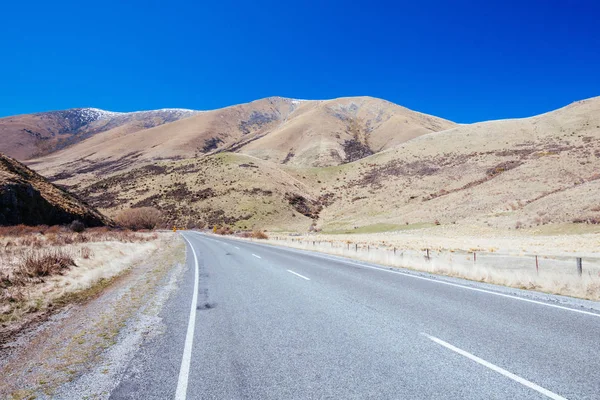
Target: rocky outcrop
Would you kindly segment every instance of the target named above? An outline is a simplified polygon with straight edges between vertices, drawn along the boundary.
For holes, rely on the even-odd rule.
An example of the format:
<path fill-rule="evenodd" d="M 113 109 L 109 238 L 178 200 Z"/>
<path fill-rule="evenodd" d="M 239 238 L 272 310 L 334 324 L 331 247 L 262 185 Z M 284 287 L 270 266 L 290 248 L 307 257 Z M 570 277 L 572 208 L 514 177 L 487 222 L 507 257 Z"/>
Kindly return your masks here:
<path fill-rule="evenodd" d="M 100 226 L 112 223 L 109 219 L 73 195 L 49 182 L 43 177 L 12 158 L 0 154 L 0 225 L 14 225 L 18 224 L 33 225 L 52 225 L 67 224 L 75 220 L 79 220 L 87 226 Z"/>

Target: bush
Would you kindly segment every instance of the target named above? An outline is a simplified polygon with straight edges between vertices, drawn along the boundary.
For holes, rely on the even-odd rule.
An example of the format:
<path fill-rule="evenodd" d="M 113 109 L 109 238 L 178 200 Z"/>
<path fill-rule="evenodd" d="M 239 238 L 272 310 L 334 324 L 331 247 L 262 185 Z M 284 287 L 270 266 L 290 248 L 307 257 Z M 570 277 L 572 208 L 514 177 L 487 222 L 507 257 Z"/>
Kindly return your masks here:
<path fill-rule="evenodd" d="M 160 210 L 150 207 L 142 207 L 140 208 L 134 208 L 122 210 L 117 216 L 115 220 L 120 226 L 134 230 L 147 229 L 154 229 L 161 223 L 162 217 Z"/>
<path fill-rule="evenodd" d="M 265 232 L 257 230 L 257 231 L 252 232 L 252 233 L 251 237 L 257 239 L 268 239 L 269 237 Z"/>
<path fill-rule="evenodd" d="M 221 227 L 215 230 L 214 229 L 214 233 L 221 235 L 232 235 L 233 233 L 232 229 L 230 227 L 226 226 L 225 227 Z"/>
<path fill-rule="evenodd" d="M 45 250 L 47 251 L 35 252 L 28 252 L 23 258 L 16 271 L 16 275 L 23 278 L 33 278 L 49 276 L 54 274 L 61 273 L 63 269 L 67 269 L 71 266 L 76 266 L 73 257 L 67 252 L 60 250 Z"/>
<path fill-rule="evenodd" d="M 74 220 L 70 225 L 69 227 L 71 231 L 78 233 L 84 232 L 86 227 L 85 226 L 82 222 L 78 220 Z"/>

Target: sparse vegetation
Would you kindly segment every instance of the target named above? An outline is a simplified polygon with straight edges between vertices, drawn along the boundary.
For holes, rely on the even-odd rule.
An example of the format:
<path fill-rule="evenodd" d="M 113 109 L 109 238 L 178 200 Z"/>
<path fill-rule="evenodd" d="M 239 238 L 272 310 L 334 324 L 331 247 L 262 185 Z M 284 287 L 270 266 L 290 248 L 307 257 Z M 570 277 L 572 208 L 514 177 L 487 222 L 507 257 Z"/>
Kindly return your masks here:
<path fill-rule="evenodd" d="M 74 220 L 70 225 L 69 228 L 70 226 L 71 231 L 79 233 L 81 233 L 85 231 L 85 224 L 78 220 Z"/>
<path fill-rule="evenodd" d="M 269 239 L 269 237 L 264 231 L 258 230 L 256 230 L 252 232 L 251 237 L 257 239 Z"/>
<path fill-rule="evenodd" d="M 115 219 L 118 224 L 126 228 L 134 230 L 148 229 L 151 230 L 157 228 L 162 221 L 162 215 L 160 211 L 151 207 L 142 207 L 138 208 L 134 208 L 122 210 Z"/>
<path fill-rule="evenodd" d="M 140 246 L 146 246 L 159 238 L 158 233 L 136 232 L 105 227 L 89 228 L 82 232 L 74 232 L 71 226 L 20 226 L 0 227 L 0 323 L 6 323 L 17 321 L 28 314 L 44 310 L 56 296 L 88 286 L 96 279 L 116 273 L 129 258 L 124 251 L 132 252 Z M 0 338 L 4 332 L 0 327 Z"/>

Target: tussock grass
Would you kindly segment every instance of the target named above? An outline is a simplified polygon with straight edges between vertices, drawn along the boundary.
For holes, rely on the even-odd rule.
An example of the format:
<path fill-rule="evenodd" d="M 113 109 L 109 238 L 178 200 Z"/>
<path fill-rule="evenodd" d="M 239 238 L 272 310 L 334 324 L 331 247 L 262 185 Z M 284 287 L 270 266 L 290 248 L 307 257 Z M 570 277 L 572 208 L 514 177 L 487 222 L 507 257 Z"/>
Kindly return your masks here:
<path fill-rule="evenodd" d="M 136 208 L 133 208 L 122 210 L 115 219 L 118 224 L 129 229 L 135 230 L 148 229 L 150 230 L 156 228 L 162 221 L 162 215 L 160 211 L 151 207 L 140 207 Z"/>
<path fill-rule="evenodd" d="M 23 278 L 37 278 L 44 277 L 56 274 L 61 274 L 64 270 L 76 265 L 72 255 L 67 251 L 63 249 L 44 249 L 40 251 L 30 251 L 26 252 L 13 274 L 18 277 Z"/>
<path fill-rule="evenodd" d="M 57 304 L 59 298 L 68 298 L 73 293 L 90 288 L 98 282 L 109 279 L 119 273 L 144 252 L 155 249 L 160 235 L 155 232 L 136 232 L 106 228 L 91 228 L 81 232 L 74 231 L 71 227 L 25 226 L 0 227 L 0 323 L 17 322 L 30 313 L 40 311 Z"/>

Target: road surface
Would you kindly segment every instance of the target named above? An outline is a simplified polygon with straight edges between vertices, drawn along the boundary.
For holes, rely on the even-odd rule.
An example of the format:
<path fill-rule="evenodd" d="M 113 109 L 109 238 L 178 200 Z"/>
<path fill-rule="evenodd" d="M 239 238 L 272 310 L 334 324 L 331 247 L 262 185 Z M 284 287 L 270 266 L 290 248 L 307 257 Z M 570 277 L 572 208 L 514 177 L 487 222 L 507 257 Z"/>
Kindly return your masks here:
<path fill-rule="evenodd" d="M 187 244 L 187 270 L 178 291 L 171 297 L 162 313 L 166 332 L 146 342 L 130 364 L 120 383 L 110 396 L 115 399 L 546 399 L 600 399 L 600 314 L 584 309 L 542 302 L 441 279 L 383 268 L 324 255 L 189 232 L 183 232 Z"/>

